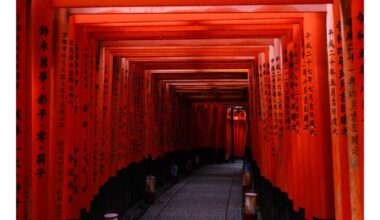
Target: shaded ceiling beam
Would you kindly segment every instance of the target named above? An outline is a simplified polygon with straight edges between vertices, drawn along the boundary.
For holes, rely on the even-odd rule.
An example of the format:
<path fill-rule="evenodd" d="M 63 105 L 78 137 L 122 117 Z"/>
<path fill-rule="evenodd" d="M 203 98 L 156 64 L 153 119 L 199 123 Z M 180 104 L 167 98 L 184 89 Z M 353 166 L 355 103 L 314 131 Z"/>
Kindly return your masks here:
<path fill-rule="evenodd" d="M 285 35 L 291 38 L 293 34 L 292 30 L 288 29 L 278 29 L 274 30 L 247 30 L 225 31 L 222 30 L 218 31 L 209 31 L 205 30 L 201 31 L 179 31 L 157 32 L 149 32 L 145 31 L 137 32 L 101 32 L 89 33 L 89 36 L 97 40 L 127 40 L 156 39 L 179 39 L 177 38 L 186 39 L 197 39 L 220 38 L 229 39 L 252 38 L 278 38 Z"/>
<path fill-rule="evenodd" d="M 184 13 L 180 14 L 176 13 L 166 14 L 99 14 L 77 15 L 72 15 L 74 19 L 74 22 L 78 24 L 83 23 L 115 23 L 138 22 L 156 22 L 179 21 L 191 21 L 195 22 L 200 21 L 212 21 L 235 20 L 251 20 L 266 19 L 264 20 L 273 19 L 288 19 L 303 18 L 304 13 L 300 12 L 301 13 L 202 13 L 192 14 Z"/>
<path fill-rule="evenodd" d="M 180 0 L 182 1 L 174 0 L 159 0 L 161 1 L 153 0 L 105 0 L 101 1 L 97 0 L 80 0 L 82 1 L 74 0 L 52 0 L 53 7 L 65 7 L 69 8 L 76 7 L 112 7 L 135 6 L 204 6 L 227 5 L 272 5 L 295 4 L 319 4 L 332 3 L 332 0 L 222 0 L 224 1 L 216 0 Z"/>
<path fill-rule="evenodd" d="M 278 29 L 282 30 L 293 29 L 293 24 L 231 24 L 225 25 L 227 24 L 209 25 L 201 25 L 191 24 L 193 25 L 169 26 L 158 25 L 152 26 L 108 26 L 104 26 L 86 27 L 86 31 L 90 33 L 103 32 L 147 32 L 151 33 L 152 32 L 159 32 L 180 31 L 228 31 L 233 31 L 256 30 L 274 30 Z"/>
<path fill-rule="evenodd" d="M 75 23 L 79 27 L 103 27 L 107 26 L 114 27 L 122 26 L 126 27 L 141 26 L 170 26 L 193 25 L 224 25 L 245 24 L 249 25 L 256 24 L 291 24 L 298 23 L 302 22 L 302 18 L 301 17 L 297 18 L 281 18 L 261 19 L 257 19 L 253 18 L 249 19 L 243 19 L 221 20 L 199 20 L 193 21 L 195 20 L 185 21 L 140 21 L 132 22 L 134 21 L 114 23 L 110 22 L 104 23 Z"/>
<path fill-rule="evenodd" d="M 282 12 L 326 12 L 326 4 L 297 4 L 277 5 L 271 4 L 273 5 L 234 5 L 212 6 L 187 6 L 183 7 L 179 6 L 165 6 L 153 7 L 149 6 L 143 7 L 107 7 L 85 8 L 72 8 L 68 10 L 72 14 L 107 14 L 130 13 L 195 13 L 204 13 L 217 12 L 221 13 L 226 12 L 268 12 L 275 12 L 273 11 Z"/>
<path fill-rule="evenodd" d="M 180 46 L 225 46 L 227 42 L 229 46 L 241 46 L 264 45 L 273 45 L 274 41 L 273 39 L 265 38 L 260 39 L 258 38 L 254 39 L 250 38 L 242 39 L 225 39 L 219 38 L 221 39 L 204 39 L 184 40 L 180 39 L 174 40 L 168 40 L 164 39 L 160 40 L 145 40 L 123 41 L 106 41 L 102 42 L 102 46 L 109 48 L 114 46 L 123 47 L 138 47 L 140 46 L 145 47 L 149 44 L 149 47 L 173 46 L 173 47 Z"/>

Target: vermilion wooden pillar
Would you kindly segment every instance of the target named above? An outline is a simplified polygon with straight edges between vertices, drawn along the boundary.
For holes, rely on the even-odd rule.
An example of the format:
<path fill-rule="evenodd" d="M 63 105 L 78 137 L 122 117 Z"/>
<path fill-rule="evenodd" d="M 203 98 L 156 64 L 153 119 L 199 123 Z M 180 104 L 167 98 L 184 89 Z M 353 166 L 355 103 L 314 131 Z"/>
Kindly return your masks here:
<path fill-rule="evenodd" d="M 354 70 L 356 97 L 356 119 L 354 114 L 351 114 L 352 128 L 356 121 L 357 125 L 358 133 L 358 144 L 359 177 L 359 189 L 358 201 L 357 205 L 359 205 L 358 209 L 362 211 L 357 211 L 359 217 L 361 214 L 364 218 L 364 0 L 351 0 L 351 8 L 352 30 L 354 46 L 353 52 L 354 54 Z M 356 136 L 352 135 L 350 141 L 356 145 Z M 351 79 L 348 81 L 352 84 Z"/>
<path fill-rule="evenodd" d="M 47 215 L 46 211 L 48 207 L 48 194 L 53 192 L 48 188 L 49 172 L 49 152 L 51 135 L 50 130 L 51 111 L 52 101 L 51 92 L 53 89 L 53 70 L 54 60 L 52 55 L 54 47 L 52 43 L 53 29 L 52 10 L 51 12 L 50 4 L 44 1 L 35 0 L 31 2 L 31 17 L 30 40 L 30 49 L 31 54 L 29 67 L 31 76 L 31 139 L 29 140 L 31 144 L 31 152 L 30 156 L 32 162 L 31 167 L 32 207 L 32 219 L 47 219 Z"/>
<path fill-rule="evenodd" d="M 22 0 L 17 1 L 16 10 L 16 58 L 16 129 L 17 127 L 16 134 L 16 185 L 16 210 L 17 208 L 16 218 L 19 219 L 27 220 L 31 218 L 31 201 L 32 197 L 31 190 L 31 180 L 32 176 L 31 163 L 31 150 L 30 143 L 31 139 L 30 126 L 31 117 L 30 113 L 31 103 L 31 83 L 30 85 L 31 76 L 27 70 L 30 66 L 30 52 L 28 52 L 31 44 L 29 37 L 30 26 L 27 25 L 27 20 L 30 14 L 27 1 Z"/>
<path fill-rule="evenodd" d="M 351 219 L 349 184 L 348 163 L 347 136 L 346 118 L 345 89 L 342 47 L 340 13 L 340 6 L 339 2 L 336 2 L 328 8 L 327 17 L 327 41 L 328 63 L 329 76 L 331 123 L 332 146 L 334 181 L 335 216 L 336 219 Z"/>
<path fill-rule="evenodd" d="M 289 180 L 291 181 L 289 189 L 289 198 L 293 199 L 294 205 L 293 207 L 296 212 L 300 206 L 299 199 L 299 192 L 300 188 L 298 185 L 301 181 L 299 178 L 299 167 L 297 158 L 298 158 L 297 150 L 300 143 L 297 141 L 297 137 L 299 129 L 300 106 L 299 87 L 300 74 L 299 70 L 300 60 L 300 51 L 299 49 L 300 45 L 296 42 L 290 42 L 287 48 L 289 66 L 288 70 L 288 74 L 285 78 L 285 92 L 289 98 L 288 102 L 286 97 L 285 104 L 289 106 L 287 111 L 289 111 L 288 116 L 286 119 L 286 123 L 287 129 L 289 133 L 289 143 L 291 147 L 288 150 L 289 153 L 288 156 L 290 162 L 288 176 L 289 174 Z"/>
<path fill-rule="evenodd" d="M 309 100 L 308 104 L 309 116 L 309 125 L 307 130 L 309 133 L 309 149 L 311 161 L 311 184 L 312 216 L 323 219 L 334 218 L 332 161 L 331 148 L 330 121 L 328 85 L 327 66 L 326 42 L 321 39 L 325 39 L 326 31 L 325 14 L 321 13 L 306 13 L 304 17 L 304 45 L 305 49 L 303 58 L 306 62 L 306 72 L 308 76 L 308 82 L 311 76 L 311 88 L 309 88 Z"/>
<path fill-rule="evenodd" d="M 54 82 L 54 100 L 52 110 L 53 110 L 51 127 L 53 136 L 51 140 L 51 147 L 49 151 L 49 158 L 51 158 L 49 165 L 49 188 L 53 191 L 49 195 L 49 207 L 47 211 L 48 219 L 62 219 L 63 193 L 64 161 L 65 131 L 65 106 L 65 97 L 68 91 L 65 87 L 65 83 L 68 75 L 66 69 L 66 59 L 68 51 L 68 13 L 66 9 L 57 9 L 54 13 L 54 22 L 56 34 L 54 41 L 54 46 L 52 45 L 55 55 Z"/>
<path fill-rule="evenodd" d="M 76 119 L 78 119 L 77 113 L 79 103 L 77 99 L 79 92 L 78 78 L 79 74 L 78 66 L 79 58 L 76 54 L 77 45 L 76 41 L 74 20 L 70 17 L 68 31 L 66 63 L 66 76 L 65 85 L 66 95 L 64 99 L 65 104 L 64 121 L 65 130 L 64 133 L 64 152 L 63 156 L 64 162 L 63 193 L 63 201 L 62 214 L 63 218 L 74 218 L 79 215 L 79 210 L 77 210 L 78 202 L 78 198 L 76 195 L 78 187 L 78 167 L 79 157 L 78 159 L 79 146 L 76 145 L 78 137 L 72 133 L 76 134 L 80 132 L 79 128 L 75 126 Z"/>
<path fill-rule="evenodd" d="M 349 1 L 340 1 L 341 7 L 342 42 L 343 60 L 345 79 L 346 110 L 347 124 L 347 136 L 349 167 L 350 193 L 351 207 L 351 213 L 352 219 L 363 219 L 364 214 L 363 211 L 364 206 L 363 203 L 364 199 L 363 192 L 363 156 L 363 123 L 361 115 L 363 114 L 362 108 L 363 93 L 360 91 L 363 86 L 362 76 L 364 75 L 361 65 L 363 61 L 359 54 L 354 53 L 360 51 L 362 44 L 360 40 L 354 40 L 358 33 L 359 32 L 354 33 L 353 27 L 353 23 L 358 23 L 355 25 L 357 32 L 360 28 L 362 18 L 355 16 L 355 19 L 352 15 L 352 8 L 354 5 Z M 357 42 L 357 48 L 355 51 L 355 41 Z M 360 3 L 356 5 L 360 8 L 362 7 Z"/>

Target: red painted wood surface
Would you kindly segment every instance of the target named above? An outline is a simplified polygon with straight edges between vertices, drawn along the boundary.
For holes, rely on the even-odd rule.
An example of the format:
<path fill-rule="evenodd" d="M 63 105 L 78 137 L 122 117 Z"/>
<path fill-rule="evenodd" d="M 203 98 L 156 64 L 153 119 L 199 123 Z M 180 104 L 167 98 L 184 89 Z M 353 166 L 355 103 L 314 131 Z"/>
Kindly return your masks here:
<path fill-rule="evenodd" d="M 17 215 L 19 219 L 57 219 L 78 218 L 80 209 L 89 209 L 90 203 L 103 184 L 119 170 L 150 155 L 155 158 L 173 150 L 188 150 L 201 147 L 226 148 L 226 153 L 231 154 L 227 106 L 244 105 L 246 113 L 237 117 L 235 133 L 235 156 L 242 156 L 245 144 L 249 144 L 262 175 L 282 191 L 287 192 L 294 205 L 294 211 L 304 207 L 307 218 L 362 219 L 363 215 L 363 15 L 363 1 L 336 1 L 326 9 L 321 5 L 308 5 L 327 1 L 257 1 L 263 4 L 261 11 L 255 5 L 243 10 L 238 4 L 249 3 L 242 1 L 233 3 L 210 1 L 201 3 L 210 6 L 181 8 L 172 7 L 122 8 L 84 8 L 51 10 L 52 6 L 39 0 L 32 0 L 29 8 L 25 1 L 17 1 L 17 65 L 17 128 L 17 168 L 18 198 Z M 153 6 L 150 1 L 130 2 L 110 1 L 104 2 L 56 0 L 51 3 L 55 6 L 107 6 L 112 3 L 128 6 L 145 5 Z M 279 4 L 288 4 L 301 3 L 306 5 L 285 5 L 279 14 Z M 153 4 L 168 5 L 174 4 L 168 0 Z M 222 3 L 227 5 L 218 9 L 211 6 Z M 173 5 L 186 4 L 195 1 L 186 1 Z M 134 13 L 121 13 L 130 10 Z"/>

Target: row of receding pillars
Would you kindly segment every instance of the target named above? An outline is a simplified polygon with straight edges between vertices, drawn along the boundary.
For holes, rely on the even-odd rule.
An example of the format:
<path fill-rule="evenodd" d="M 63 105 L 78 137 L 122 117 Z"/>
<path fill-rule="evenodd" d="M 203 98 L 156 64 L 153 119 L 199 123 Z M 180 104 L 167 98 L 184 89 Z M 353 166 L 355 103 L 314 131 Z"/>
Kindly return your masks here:
<path fill-rule="evenodd" d="M 146 175 L 145 188 L 145 197 L 144 199 L 146 204 L 153 204 L 155 201 L 156 180 L 156 177 L 152 175 L 148 175 L 147 177 Z M 107 213 L 103 216 L 105 220 L 118 220 L 120 214 L 116 213 Z M 190 169 L 195 168 L 199 168 L 200 166 L 200 159 L 198 155 L 194 157 L 194 165 L 189 165 L 191 166 L 186 168 Z M 176 172 L 171 170 L 171 179 L 172 183 L 177 183 L 178 173 L 174 174 Z M 187 172 L 188 175 L 191 172 Z"/>

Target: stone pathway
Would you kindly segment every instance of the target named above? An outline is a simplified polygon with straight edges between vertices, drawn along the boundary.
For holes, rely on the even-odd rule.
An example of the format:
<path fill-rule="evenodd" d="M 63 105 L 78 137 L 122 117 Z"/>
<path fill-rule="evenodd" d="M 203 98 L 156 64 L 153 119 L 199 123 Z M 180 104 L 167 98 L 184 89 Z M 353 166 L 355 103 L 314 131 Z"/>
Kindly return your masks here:
<path fill-rule="evenodd" d="M 221 220 L 226 219 L 237 220 L 241 220 L 241 212 L 242 200 L 241 196 L 242 182 L 242 161 L 237 161 L 236 163 L 209 165 L 204 166 L 172 187 L 168 190 L 156 200 L 154 205 L 149 208 L 142 218 L 144 220 L 156 219 L 169 220 L 187 220 Z"/>

